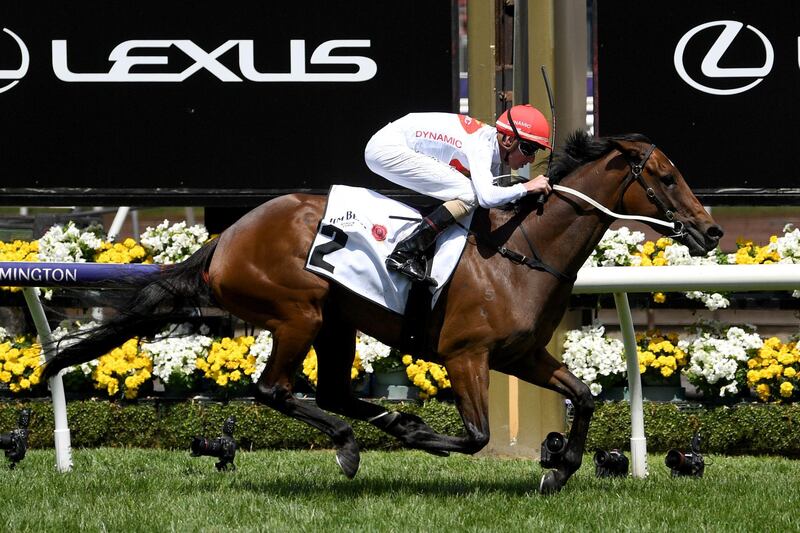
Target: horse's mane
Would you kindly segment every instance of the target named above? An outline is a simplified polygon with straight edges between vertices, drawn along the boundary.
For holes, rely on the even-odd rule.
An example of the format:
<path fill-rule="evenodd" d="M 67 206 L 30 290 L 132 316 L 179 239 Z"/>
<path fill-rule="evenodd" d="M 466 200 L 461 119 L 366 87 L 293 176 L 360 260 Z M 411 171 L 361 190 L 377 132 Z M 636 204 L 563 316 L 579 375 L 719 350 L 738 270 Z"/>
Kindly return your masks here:
<path fill-rule="evenodd" d="M 614 142 L 620 140 L 651 143 L 643 134 L 628 134 L 615 136 L 596 138 L 581 130 L 576 130 L 568 136 L 565 147 L 556 150 L 552 167 L 549 173 L 550 183 L 556 183 L 585 163 L 595 160 L 608 153 L 615 147 Z"/>

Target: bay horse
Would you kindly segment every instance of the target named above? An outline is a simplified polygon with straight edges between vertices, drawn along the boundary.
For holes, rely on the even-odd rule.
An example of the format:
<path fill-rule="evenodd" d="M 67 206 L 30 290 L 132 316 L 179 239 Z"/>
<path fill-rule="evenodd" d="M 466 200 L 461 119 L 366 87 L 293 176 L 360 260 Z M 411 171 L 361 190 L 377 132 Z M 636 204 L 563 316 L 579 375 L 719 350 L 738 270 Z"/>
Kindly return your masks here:
<path fill-rule="evenodd" d="M 245 321 L 273 332 L 272 353 L 256 387 L 256 400 L 328 434 L 336 449 L 336 460 L 344 474 L 352 478 L 359 468 L 360 454 L 351 426 L 335 414 L 367 421 L 411 447 L 439 455 L 455 452 L 475 454 L 489 442 L 488 397 L 490 368 L 567 396 L 574 406 L 574 420 L 568 435 L 567 448 L 557 467 L 544 473 L 539 486 L 543 494 L 560 490 L 581 464 L 594 402 L 589 389 L 545 349 L 566 310 L 576 274 L 614 219 L 589 203 L 554 190 L 539 213 L 534 196 L 526 197 L 509 210 L 478 210 L 473 218 L 472 232 L 458 267 L 433 309 L 426 329 L 428 352 L 415 354 L 444 364 L 452 386 L 452 393 L 465 427 L 465 436 L 439 435 L 418 416 L 386 409 L 352 395 L 350 379 L 357 329 L 394 347 L 402 348 L 402 318 L 303 268 L 325 209 L 326 197 L 295 193 L 272 199 L 249 212 L 183 263 L 164 267 L 154 279 L 120 280 L 118 285 L 138 289 L 133 299 L 120 313 L 73 345 L 62 350 L 46 365 L 45 376 L 52 376 L 62 369 L 100 356 L 131 336 L 151 336 L 192 306 L 213 303 Z M 723 232 L 698 201 L 671 160 L 641 134 L 594 139 L 583 132 L 575 132 L 556 156 L 550 180 L 582 192 L 610 210 L 675 221 L 682 230 L 672 235 L 697 256 L 715 248 Z M 313 343 L 319 361 L 316 405 L 293 397 L 293 377 Z M 523 253 L 538 247 L 544 268 L 534 268 L 499 251 L 501 247 Z"/>

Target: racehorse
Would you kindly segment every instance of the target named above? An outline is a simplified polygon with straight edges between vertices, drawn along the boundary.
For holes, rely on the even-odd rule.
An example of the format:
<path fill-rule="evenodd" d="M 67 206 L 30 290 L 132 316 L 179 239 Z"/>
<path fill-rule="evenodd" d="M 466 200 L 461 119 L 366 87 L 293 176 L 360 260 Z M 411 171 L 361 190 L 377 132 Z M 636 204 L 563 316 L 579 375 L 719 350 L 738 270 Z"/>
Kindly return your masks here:
<path fill-rule="evenodd" d="M 351 426 L 334 414 L 365 420 L 399 439 L 404 445 L 439 455 L 479 452 L 489 441 L 488 400 L 489 370 L 493 369 L 565 395 L 574 404 L 574 419 L 568 435 L 567 448 L 556 467 L 544 473 L 539 486 L 543 494 L 560 490 L 581 464 L 594 402 L 588 387 L 545 349 L 566 309 L 576 274 L 614 219 L 588 202 L 555 190 L 539 212 L 534 197 L 525 197 L 512 209 L 475 212 L 467 246 L 453 276 L 432 310 L 426 331 L 427 357 L 442 362 L 448 372 L 454 398 L 467 432 L 461 437 L 438 434 L 416 415 L 393 411 L 354 396 L 349 382 L 357 329 L 389 345 L 402 348 L 402 318 L 304 269 L 305 261 L 325 209 L 326 197 L 303 194 L 282 195 L 255 208 L 181 264 L 165 266 L 155 278 L 119 281 L 119 285 L 138 289 L 134 298 L 120 313 L 70 347 L 61 350 L 45 368 L 46 377 L 62 369 L 100 356 L 131 336 L 152 336 L 188 307 L 212 302 L 247 322 L 273 332 L 273 351 L 255 389 L 257 400 L 289 416 L 304 421 L 328 435 L 335 446 L 337 463 L 349 478 L 356 474 L 361 459 Z M 671 160 L 640 134 L 595 139 L 582 132 L 575 132 L 556 156 L 550 179 L 584 193 L 609 210 L 673 221 L 677 230 L 671 236 L 686 245 L 694 256 L 714 249 L 723 232 L 698 201 Z M 293 377 L 313 343 L 319 361 L 316 405 L 293 397 Z M 523 259 L 522 253 L 532 253 L 535 248 L 541 251 L 540 264 Z"/>

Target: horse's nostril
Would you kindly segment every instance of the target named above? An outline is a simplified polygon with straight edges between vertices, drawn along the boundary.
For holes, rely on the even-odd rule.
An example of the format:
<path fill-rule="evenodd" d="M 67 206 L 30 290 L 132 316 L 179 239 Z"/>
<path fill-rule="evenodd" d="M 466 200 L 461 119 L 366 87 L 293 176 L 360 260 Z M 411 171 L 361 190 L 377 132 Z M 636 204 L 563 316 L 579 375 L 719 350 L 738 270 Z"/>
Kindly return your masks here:
<path fill-rule="evenodd" d="M 706 231 L 706 233 L 709 237 L 717 239 L 721 238 L 724 234 L 723 229 L 718 225 L 711 225 Z"/>

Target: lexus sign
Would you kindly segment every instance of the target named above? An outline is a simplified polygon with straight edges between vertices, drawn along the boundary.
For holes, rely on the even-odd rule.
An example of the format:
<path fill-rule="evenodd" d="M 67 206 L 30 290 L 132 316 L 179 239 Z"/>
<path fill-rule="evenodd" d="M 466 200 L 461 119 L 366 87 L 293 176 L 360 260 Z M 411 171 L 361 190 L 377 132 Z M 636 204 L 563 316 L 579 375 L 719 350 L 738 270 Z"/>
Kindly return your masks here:
<path fill-rule="evenodd" d="M 0 93 L 8 90 L 15 86 L 19 81 L 27 72 L 29 64 L 29 56 L 27 48 L 24 42 L 17 35 L 7 28 L 2 28 L 3 32 L 13 39 L 19 48 L 19 67 L 14 69 L 8 69 L 4 70 L 0 69 L 0 82 L 5 84 L 0 86 Z"/>
<path fill-rule="evenodd" d="M 736 200 L 737 193 L 749 204 L 780 202 L 800 190 L 796 176 L 788 167 L 788 159 L 776 155 L 796 152 L 800 117 L 800 3 L 793 0 L 770 0 L 766 5 L 743 0 L 720 2 L 676 2 L 672 0 L 635 1 L 631 0 L 596 0 L 594 8 L 596 36 L 595 104 L 597 132 L 602 135 L 641 132 L 672 155 L 693 189 L 701 191 L 708 204 Z"/>
<path fill-rule="evenodd" d="M 371 173 L 363 162 L 363 149 L 371 135 L 390 121 L 412 111 L 456 111 L 457 63 L 453 38 L 456 19 L 453 0 L 409 0 L 401 3 L 313 0 L 300 3 L 202 0 L 187 2 L 157 0 L 54 2 L 13 1 L 0 3 L 0 150 L 2 157 L 0 200 L 24 206 L 31 198 L 55 190 L 74 194 L 63 203 L 96 205 L 113 190 L 123 205 L 153 203 L 212 205 L 221 202 L 252 205 L 269 196 L 292 191 L 326 192 L 333 182 L 387 189 L 395 187 Z"/>
<path fill-rule="evenodd" d="M 725 95 L 736 94 L 746 91 L 759 84 L 771 71 L 774 60 L 774 53 L 771 43 L 764 34 L 748 24 L 746 28 L 756 34 L 761 40 L 765 57 L 764 64 L 758 67 L 729 67 L 725 68 L 720 66 L 721 61 L 744 25 L 742 22 L 723 20 L 706 23 L 695 27 L 683 35 L 675 48 L 674 59 L 675 68 L 682 79 L 691 86 L 699 90 L 710 94 Z M 702 74 L 709 78 L 743 78 L 748 80 L 754 78 L 756 79 L 742 86 L 728 89 L 719 89 L 703 85 L 694 80 L 687 72 L 684 63 L 684 55 L 689 40 L 699 32 L 721 26 L 723 30 L 702 60 L 701 67 Z"/>

